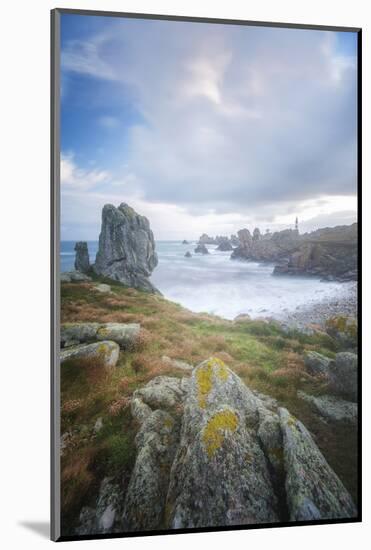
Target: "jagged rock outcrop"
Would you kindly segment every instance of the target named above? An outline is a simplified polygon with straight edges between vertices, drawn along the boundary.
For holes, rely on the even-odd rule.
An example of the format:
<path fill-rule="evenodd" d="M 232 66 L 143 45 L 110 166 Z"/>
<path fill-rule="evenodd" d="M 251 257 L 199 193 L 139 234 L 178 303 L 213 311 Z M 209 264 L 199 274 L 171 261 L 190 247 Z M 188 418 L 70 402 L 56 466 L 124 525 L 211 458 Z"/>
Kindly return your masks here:
<path fill-rule="evenodd" d="M 72 283 L 76 282 L 79 283 L 84 282 L 88 282 L 92 280 L 91 277 L 85 274 L 78 271 L 73 271 L 69 272 L 62 272 L 60 276 L 60 282 L 63 283 Z"/>
<path fill-rule="evenodd" d="M 289 257 L 286 261 L 275 267 L 274 274 L 279 275 L 304 275 L 319 276 L 328 280 L 333 280 L 348 281 L 357 279 L 357 223 L 350 226 L 340 226 L 333 228 L 329 228 L 321 229 L 311 233 L 303 235 L 300 240 L 300 247 L 296 250 L 291 251 Z"/>
<path fill-rule="evenodd" d="M 158 262 L 153 234 L 148 219 L 138 214 L 127 204 L 123 203 L 117 208 L 109 204 L 105 205 L 102 212 L 102 224 L 99 239 L 99 247 L 93 269 L 97 274 L 119 282 L 127 286 L 152 292 L 158 292 L 149 279 L 152 272 Z"/>
<path fill-rule="evenodd" d="M 203 254 L 205 255 L 210 253 L 205 245 L 206 244 L 198 244 L 194 250 L 195 253 L 199 254 Z"/>
<path fill-rule="evenodd" d="M 215 239 L 204 233 L 204 234 L 201 235 L 198 241 L 198 244 L 204 244 L 204 245 L 208 244 L 208 245 L 212 244 L 216 244 L 215 241 Z"/>
<path fill-rule="evenodd" d="M 83 343 L 92 343 L 97 341 L 108 340 L 114 341 L 123 349 L 131 350 L 135 348 L 140 336 L 140 324 L 136 323 L 62 323 L 60 331 L 61 348 L 65 348 Z"/>
<path fill-rule="evenodd" d="M 317 352 L 311 351 L 307 351 L 304 356 L 304 363 L 306 371 L 310 374 L 316 376 L 322 376 L 328 379 L 329 373 L 329 366 L 331 362 L 331 359 Z"/>
<path fill-rule="evenodd" d="M 335 422 L 346 423 L 354 425 L 357 423 L 358 415 L 358 408 L 357 403 L 349 401 L 330 395 L 315 396 L 306 394 L 307 393 L 298 390 L 298 397 L 309 403 L 318 415 L 327 422 Z"/>
<path fill-rule="evenodd" d="M 230 242 L 233 247 L 237 247 L 239 244 L 239 240 L 237 236 L 233 234 L 232 234 L 230 238 Z"/>
<path fill-rule="evenodd" d="M 217 248 L 218 251 L 232 251 L 233 249 L 233 248 L 228 238 L 221 240 Z"/>
<path fill-rule="evenodd" d="M 74 249 L 76 253 L 74 265 L 76 271 L 83 273 L 89 273 L 90 269 L 90 264 L 88 248 L 87 242 L 83 241 L 78 241 L 80 242 L 76 242 Z"/>
<path fill-rule="evenodd" d="M 136 439 L 137 456 L 127 492 L 123 496 L 122 529 L 128 531 L 136 530 L 204 527 L 267 523 L 272 522 L 355 517 L 356 509 L 349 494 L 338 477 L 328 464 L 304 425 L 278 405 L 275 400 L 252 391 L 221 360 L 212 358 L 198 365 L 192 372 L 190 378 L 158 377 L 134 393 L 131 405 L 131 412 L 139 427 Z"/>
<path fill-rule="evenodd" d="M 259 228 L 255 228 L 252 237 L 248 229 L 243 229 L 238 232 L 239 243 L 232 253 L 231 258 L 235 259 L 277 263 L 274 269 L 274 275 L 297 275 L 316 276 L 329 280 L 351 281 L 357 279 L 357 223 L 350 226 L 340 226 L 332 228 L 326 228 L 302 235 L 295 229 L 287 229 L 270 234 L 261 235 Z"/>
<path fill-rule="evenodd" d="M 95 507 L 83 507 L 80 513 L 79 520 L 79 524 L 75 533 L 81 536 L 85 535 L 113 533 L 122 531 L 121 518 L 123 502 L 122 501 L 122 487 L 114 479 L 106 477 L 101 483 Z"/>
<path fill-rule="evenodd" d="M 201 364 L 194 370 L 190 382 L 189 391 L 185 400 L 181 437 L 172 468 L 166 507 L 167 511 L 167 523 L 170 528 L 182 528 L 246 524 L 278 521 L 277 503 L 264 454 L 258 443 L 254 430 L 257 424 L 257 400 L 239 378 L 219 360 L 209 360 Z"/>
<path fill-rule="evenodd" d="M 158 529 L 164 526 L 165 519 L 167 494 L 170 478 L 171 468 L 179 438 L 180 423 L 178 409 L 181 405 L 185 396 L 187 385 L 186 381 L 170 377 L 158 376 L 143 388 L 138 390 L 134 393 L 131 405 L 131 413 L 140 426 L 135 441 L 137 452 L 136 460 L 126 495 L 122 521 L 124 530 L 130 531 L 135 530 Z"/>
<path fill-rule="evenodd" d="M 335 360 L 330 362 L 329 369 L 329 388 L 336 393 L 345 396 L 352 401 L 357 401 L 358 391 L 358 355 L 351 352 L 336 353 Z"/>
<path fill-rule="evenodd" d="M 187 245 L 190 243 L 186 240 L 183 240 L 182 243 L 183 245 Z"/>
<path fill-rule="evenodd" d="M 106 340 L 104 341 L 88 344 L 83 344 L 69 347 L 61 350 L 60 355 L 60 359 L 61 365 L 67 362 L 71 362 L 76 363 L 76 366 L 81 367 L 86 365 L 88 366 L 92 365 L 107 368 L 115 367 L 118 361 L 120 348 L 116 342 Z"/>
<path fill-rule="evenodd" d="M 296 231 L 289 229 L 274 233 L 262 236 L 259 229 L 255 228 L 252 236 L 246 228 L 238 232 L 239 242 L 239 246 L 233 252 L 230 258 L 234 259 L 273 262 L 287 257 L 290 252 L 296 249 L 299 245 L 300 239 Z"/>
<path fill-rule="evenodd" d="M 280 408 L 279 412 L 283 441 L 284 460 L 286 476 L 285 487 L 290 521 L 303 521 L 324 519 L 351 518 L 356 516 L 356 509 L 349 494 L 338 477 L 328 464 L 304 425 L 290 414 L 286 409 Z"/>
<path fill-rule="evenodd" d="M 188 251 L 187 251 L 184 256 L 187 258 L 191 258 L 192 256 L 192 254 Z"/>
<path fill-rule="evenodd" d="M 260 230 L 259 228 L 255 228 L 253 232 L 253 236 L 252 237 L 253 241 L 257 241 L 261 239 L 261 235 Z"/>

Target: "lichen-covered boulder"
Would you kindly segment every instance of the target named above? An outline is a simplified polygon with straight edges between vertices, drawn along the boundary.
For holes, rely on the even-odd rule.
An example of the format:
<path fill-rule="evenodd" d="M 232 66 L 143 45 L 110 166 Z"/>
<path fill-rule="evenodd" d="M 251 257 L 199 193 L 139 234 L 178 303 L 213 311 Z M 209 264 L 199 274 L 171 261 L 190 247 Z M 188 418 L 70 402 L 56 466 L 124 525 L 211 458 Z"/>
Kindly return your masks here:
<path fill-rule="evenodd" d="M 298 390 L 298 397 L 309 403 L 318 414 L 323 419 L 327 422 L 341 422 L 351 424 L 356 424 L 358 416 L 358 408 L 357 403 L 344 400 L 338 397 L 332 395 L 312 396 Z"/>
<path fill-rule="evenodd" d="M 164 376 L 158 376 L 153 379 L 145 386 L 135 391 L 133 397 L 141 399 L 145 404 L 154 409 L 158 408 L 167 409 L 171 409 L 181 404 L 185 396 L 185 392 L 182 380 L 174 377 Z"/>
<path fill-rule="evenodd" d="M 258 421 L 258 401 L 238 377 L 218 359 L 211 359 L 202 363 L 194 369 L 190 380 L 188 393 L 185 401 L 180 441 L 172 468 L 166 508 L 166 525 L 170 528 L 183 528 L 221 526 L 279 521 L 276 509 L 277 503 L 269 473 L 267 461 L 255 435 L 255 431 Z"/>
<path fill-rule="evenodd" d="M 167 356 L 162 356 L 161 360 L 168 365 L 173 368 L 179 369 L 185 371 L 191 371 L 193 370 L 193 366 L 186 362 L 178 359 L 173 359 Z"/>
<path fill-rule="evenodd" d="M 179 436 L 177 423 L 169 413 L 157 409 L 145 418 L 135 440 L 137 455 L 135 465 L 131 477 L 125 500 L 124 510 L 122 518 L 124 531 L 160 529 L 164 524 L 165 505 L 171 467 L 175 453 L 176 445 Z"/>
<path fill-rule="evenodd" d="M 136 213 L 129 205 L 122 203 L 118 208 L 109 204 L 105 205 L 102 212 L 102 224 L 99 239 L 99 247 L 93 268 L 97 274 L 118 281 L 127 286 L 152 292 L 158 292 L 149 280 L 150 275 L 158 263 L 158 259 L 155 250 L 155 243 L 148 219 Z"/>
<path fill-rule="evenodd" d="M 327 378 L 329 375 L 329 366 L 331 362 L 331 359 L 317 352 L 311 351 L 307 351 L 304 356 L 304 364 L 307 372 L 312 375 L 317 376 L 321 376 Z"/>
<path fill-rule="evenodd" d="M 341 481 L 331 468 L 318 448 L 304 425 L 283 408 L 279 408 L 279 413 L 284 445 L 284 460 L 286 475 L 286 487 L 287 503 L 291 521 L 303 521 L 325 519 L 338 519 L 355 517 L 357 513 L 351 497 Z"/>
<path fill-rule="evenodd" d="M 62 272 L 60 276 L 60 281 L 61 283 L 82 282 L 88 282 L 92 280 L 90 276 L 89 276 L 84 273 L 77 271 L 73 271 L 69 272 Z"/>
<path fill-rule="evenodd" d="M 135 348 L 138 343 L 140 335 L 140 324 L 136 323 L 77 323 L 63 323 L 61 326 L 60 336 L 61 340 L 61 347 L 66 347 L 80 343 L 92 343 L 96 341 L 109 340 L 116 342 L 123 349 L 127 349 L 131 350 Z"/>
<path fill-rule="evenodd" d="M 97 285 L 94 288 L 95 291 L 102 293 L 111 293 L 111 286 L 107 284 L 102 283 Z"/>
<path fill-rule="evenodd" d="M 76 271 L 83 273 L 88 273 L 90 270 L 90 264 L 88 248 L 87 242 L 83 241 L 78 241 L 80 242 L 76 242 L 74 249 L 76 253 L 74 265 Z"/>
<path fill-rule="evenodd" d="M 140 324 L 136 323 L 106 323 L 99 326 L 96 336 L 97 340 L 111 340 L 119 344 L 122 349 L 134 349 L 137 345 L 140 333 Z"/>
<path fill-rule="evenodd" d="M 329 378 L 329 389 L 337 393 L 346 397 L 352 401 L 357 401 L 358 391 L 358 355 L 351 352 L 336 353 L 335 360 L 330 363 Z"/>
<path fill-rule="evenodd" d="M 71 362 L 76 363 L 77 366 L 93 366 L 105 368 L 112 368 L 116 366 L 119 356 L 120 349 L 117 343 L 110 341 L 104 341 L 90 344 L 83 344 L 62 349 L 60 353 L 60 361 L 62 366 L 67 362 Z"/>
<path fill-rule="evenodd" d="M 77 343 L 86 343 L 95 342 L 97 333 L 99 327 L 99 323 L 62 323 L 60 331 L 60 339 L 62 347 L 67 347 L 71 345 L 75 345 Z"/>

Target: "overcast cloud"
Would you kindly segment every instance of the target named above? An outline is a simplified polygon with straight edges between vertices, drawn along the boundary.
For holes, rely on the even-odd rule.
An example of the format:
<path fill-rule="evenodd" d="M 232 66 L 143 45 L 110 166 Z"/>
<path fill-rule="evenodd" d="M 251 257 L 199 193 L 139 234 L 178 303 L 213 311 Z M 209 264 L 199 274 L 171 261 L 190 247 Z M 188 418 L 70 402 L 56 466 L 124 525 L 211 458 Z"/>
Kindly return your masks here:
<path fill-rule="evenodd" d="M 71 35 L 64 41 L 62 50 L 63 102 L 79 107 L 76 97 L 79 80 L 90 82 L 90 92 L 81 101 L 90 101 L 89 116 L 95 120 L 99 146 L 87 135 L 82 156 L 65 138 L 62 159 L 62 238 L 96 238 L 102 204 L 129 202 L 148 216 L 158 238 L 196 237 L 200 232 L 233 232 L 243 226 L 286 227 L 298 214 L 306 229 L 356 221 L 356 77 L 355 40 L 343 42 L 344 34 L 319 31 L 144 21 L 102 19 L 82 39 Z M 123 114 L 120 102 L 133 114 L 128 121 Z M 115 136 L 114 145 L 106 148 L 109 132 Z M 68 16 L 62 16 L 62 27 L 69 24 Z"/>

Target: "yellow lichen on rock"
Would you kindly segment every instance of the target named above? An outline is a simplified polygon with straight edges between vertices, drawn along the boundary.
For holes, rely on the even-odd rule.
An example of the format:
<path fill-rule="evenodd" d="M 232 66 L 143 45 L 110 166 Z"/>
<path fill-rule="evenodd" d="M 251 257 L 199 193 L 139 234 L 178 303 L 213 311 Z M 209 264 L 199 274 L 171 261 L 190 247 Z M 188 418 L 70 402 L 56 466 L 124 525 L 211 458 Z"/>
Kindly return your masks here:
<path fill-rule="evenodd" d="M 102 343 L 98 346 L 97 351 L 97 353 L 100 355 L 106 355 L 109 351 L 107 344 L 103 343 Z"/>
<path fill-rule="evenodd" d="M 205 428 L 204 428 L 202 437 L 205 445 L 207 453 L 210 459 L 222 445 L 225 438 L 225 431 L 235 432 L 238 426 L 238 418 L 236 413 L 230 410 L 225 409 L 216 413 L 209 419 Z"/>
<path fill-rule="evenodd" d="M 212 382 L 213 372 L 220 380 L 226 381 L 229 375 L 228 369 L 222 360 L 215 358 L 211 358 L 203 365 L 198 369 L 196 373 L 198 388 L 198 399 L 200 408 L 205 408 L 206 404 L 206 399 L 212 388 L 213 380 Z"/>

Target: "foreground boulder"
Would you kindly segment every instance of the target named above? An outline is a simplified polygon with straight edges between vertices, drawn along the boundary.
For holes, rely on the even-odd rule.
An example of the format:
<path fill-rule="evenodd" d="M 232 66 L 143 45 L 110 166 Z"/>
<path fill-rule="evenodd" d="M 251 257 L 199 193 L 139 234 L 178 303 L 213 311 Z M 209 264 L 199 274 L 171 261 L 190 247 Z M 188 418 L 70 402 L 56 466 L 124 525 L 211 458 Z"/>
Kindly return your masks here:
<path fill-rule="evenodd" d="M 86 535 L 112 533 L 121 531 L 121 526 L 122 502 L 121 498 L 122 490 L 119 483 L 115 482 L 112 478 L 104 478 L 100 486 L 98 495 L 95 507 L 83 507 L 80 513 L 79 520 L 79 525 L 75 531 L 79 536 Z"/>
<path fill-rule="evenodd" d="M 326 331 L 328 335 L 336 340 L 343 348 L 352 349 L 357 348 L 358 340 L 358 328 L 357 321 L 354 317 L 348 316 L 335 316 L 337 317 L 332 317 L 327 320 L 325 325 Z"/>
<path fill-rule="evenodd" d="M 84 273 L 88 273 L 90 270 L 90 264 L 88 248 L 87 242 L 83 241 L 78 241 L 80 242 L 76 242 L 74 249 L 76 253 L 74 266 L 77 271 Z"/>
<path fill-rule="evenodd" d="M 60 358 L 61 366 L 67 362 L 72 362 L 79 366 L 96 366 L 104 368 L 111 368 L 116 366 L 119 356 L 120 349 L 117 343 L 110 341 L 102 341 L 102 342 L 90 344 L 85 344 L 74 346 L 64 349 L 60 353 Z"/>
<path fill-rule="evenodd" d="M 97 274 L 119 282 L 127 286 L 152 292 L 158 292 L 149 280 L 150 275 L 158 262 L 153 234 L 148 219 L 138 214 L 127 204 L 123 203 L 117 208 L 109 204 L 104 206 L 102 213 L 102 224 L 99 239 L 99 247 L 93 268 Z"/>
<path fill-rule="evenodd" d="M 69 272 L 62 272 L 60 276 L 60 281 L 61 283 L 82 282 L 88 282 L 92 280 L 91 277 L 79 271 L 73 271 Z"/>
<path fill-rule="evenodd" d="M 138 342 L 140 331 L 140 324 L 136 323 L 130 323 L 126 324 L 122 323 L 105 323 L 98 328 L 96 336 L 97 340 L 112 340 L 118 344 L 122 349 L 131 350 L 135 348 Z"/>
<path fill-rule="evenodd" d="M 166 502 L 167 489 L 169 482 L 171 466 L 174 457 L 178 435 L 178 428 L 173 417 L 168 413 L 162 410 L 154 410 L 143 422 L 135 440 L 137 451 L 137 456 L 126 496 L 122 521 L 124 531 L 159 529 L 164 521 L 164 517 Z"/>
<path fill-rule="evenodd" d="M 170 528 L 182 528 L 274 522 L 279 520 L 276 509 L 277 503 L 264 454 L 253 431 L 253 427 L 257 419 L 257 400 L 240 379 L 221 362 L 215 359 L 204 362 L 195 369 L 192 375 L 186 400 L 182 424 L 181 438 L 172 468 L 167 503 L 167 523 Z"/>
<path fill-rule="evenodd" d="M 140 324 L 136 323 L 63 323 L 60 331 L 61 347 L 64 348 L 81 343 L 91 343 L 96 341 L 111 340 L 117 343 L 123 349 L 134 349 L 138 342 L 140 335 Z"/>
<path fill-rule="evenodd" d="M 122 531 L 210 527 L 322 519 L 355 517 L 356 510 L 349 494 L 340 480 L 330 467 L 305 427 L 284 409 L 279 408 L 277 401 L 257 392 L 253 392 L 220 359 L 212 358 L 193 368 L 190 377 L 179 378 L 164 376 L 157 377 L 135 392 L 131 401 L 131 412 L 138 429 L 135 441 L 136 458 L 127 491 L 122 491 L 120 502 L 124 503 L 119 524 Z M 105 514 L 105 525 L 112 523 L 115 529 L 118 506 L 113 504 Z M 89 518 L 96 522 L 96 513 L 91 509 Z"/>
<path fill-rule="evenodd" d="M 347 518 L 355 517 L 357 513 L 351 498 L 341 481 L 328 464 L 305 427 L 302 423 L 289 414 L 288 410 L 281 408 L 279 412 L 284 446 L 284 457 L 286 476 L 286 488 L 287 502 L 291 521 L 303 521 L 324 519 Z"/>
<path fill-rule="evenodd" d="M 304 356 L 304 364 L 306 369 L 309 374 L 316 376 L 322 376 L 326 378 L 329 376 L 329 366 L 331 362 L 331 359 L 317 352 L 311 351 L 307 351 Z"/>
<path fill-rule="evenodd" d="M 332 395 L 327 395 L 317 396 L 309 395 L 301 391 L 298 391 L 298 397 L 309 403 L 319 416 L 327 422 L 344 423 L 355 425 L 357 423 L 358 415 L 358 408 L 357 403 L 347 401 Z"/>
<path fill-rule="evenodd" d="M 100 327 L 100 323 L 65 323 L 61 325 L 60 331 L 60 335 L 61 347 L 67 347 L 78 344 L 83 343 L 91 343 L 95 341 L 98 328 Z"/>
<path fill-rule="evenodd" d="M 330 363 L 329 374 L 329 388 L 333 391 L 347 397 L 352 401 L 357 401 L 358 389 L 358 358 L 356 354 L 349 352 L 336 353 L 335 360 Z"/>

